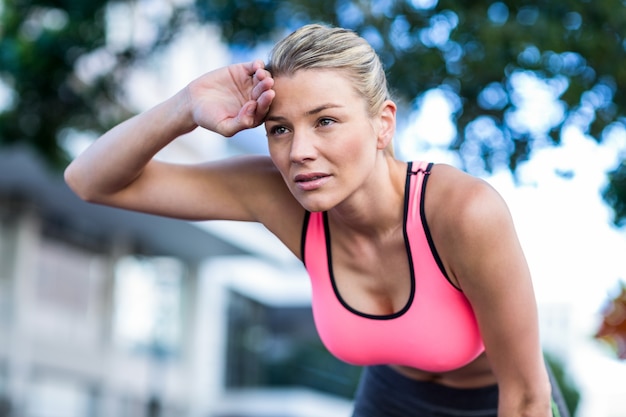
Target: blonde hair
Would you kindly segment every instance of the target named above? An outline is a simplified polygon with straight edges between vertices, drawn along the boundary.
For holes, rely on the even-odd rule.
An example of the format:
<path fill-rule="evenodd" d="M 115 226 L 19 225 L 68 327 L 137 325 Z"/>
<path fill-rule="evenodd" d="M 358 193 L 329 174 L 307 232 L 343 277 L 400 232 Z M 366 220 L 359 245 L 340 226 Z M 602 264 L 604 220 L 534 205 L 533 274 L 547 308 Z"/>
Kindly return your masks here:
<path fill-rule="evenodd" d="M 385 100 L 390 99 L 390 95 L 384 70 L 377 54 L 368 42 L 354 32 L 346 29 L 330 27 L 317 24 L 311 24 L 302 27 L 278 42 L 271 51 L 266 67 L 273 77 L 294 75 L 295 71 L 309 69 L 340 70 L 351 80 L 357 92 L 365 99 L 369 116 L 373 117 L 380 111 Z"/>

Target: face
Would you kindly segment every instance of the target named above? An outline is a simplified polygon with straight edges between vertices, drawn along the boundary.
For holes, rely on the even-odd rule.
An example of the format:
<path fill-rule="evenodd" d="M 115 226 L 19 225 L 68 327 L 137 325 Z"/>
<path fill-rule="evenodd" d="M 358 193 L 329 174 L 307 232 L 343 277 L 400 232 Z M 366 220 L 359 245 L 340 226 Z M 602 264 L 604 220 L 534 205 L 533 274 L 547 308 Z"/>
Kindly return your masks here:
<path fill-rule="evenodd" d="M 266 119 L 265 125 L 271 158 L 294 196 L 304 208 L 310 211 L 322 211 L 331 209 L 364 189 L 374 170 L 375 163 L 386 143 L 382 137 L 387 135 L 388 120 L 383 117 L 369 117 L 365 100 L 356 92 L 349 79 L 340 72 L 327 70 L 301 70 L 290 76 L 275 77 L 274 89 L 276 94 Z"/>

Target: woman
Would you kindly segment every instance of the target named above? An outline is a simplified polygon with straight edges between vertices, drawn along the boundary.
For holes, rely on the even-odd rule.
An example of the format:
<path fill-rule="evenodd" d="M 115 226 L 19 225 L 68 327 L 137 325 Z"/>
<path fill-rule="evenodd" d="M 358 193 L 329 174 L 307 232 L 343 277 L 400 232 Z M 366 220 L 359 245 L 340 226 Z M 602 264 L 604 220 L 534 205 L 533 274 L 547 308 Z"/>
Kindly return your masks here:
<path fill-rule="evenodd" d="M 127 209 L 192 220 L 224 219 L 261 222 L 304 263 L 312 280 L 315 324 L 326 346 L 336 357 L 366 367 L 355 401 L 354 417 L 453 416 L 546 417 L 552 415 L 550 383 L 540 348 L 535 300 L 529 271 L 505 203 L 489 185 L 450 166 L 417 162 L 408 163 L 395 159 L 391 147 L 396 125 L 396 106 L 389 96 L 384 71 L 376 54 L 364 40 L 348 30 L 308 24 L 276 44 L 266 69 L 261 61 L 224 67 L 198 78 L 168 100 L 108 131 L 66 169 L 66 181 L 85 200 Z M 246 156 L 194 165 L 175 165 L 152 159 L 156 153 L 178 137 L 200 126 L 228 137 L 264 122 L 271 156 Z"/>

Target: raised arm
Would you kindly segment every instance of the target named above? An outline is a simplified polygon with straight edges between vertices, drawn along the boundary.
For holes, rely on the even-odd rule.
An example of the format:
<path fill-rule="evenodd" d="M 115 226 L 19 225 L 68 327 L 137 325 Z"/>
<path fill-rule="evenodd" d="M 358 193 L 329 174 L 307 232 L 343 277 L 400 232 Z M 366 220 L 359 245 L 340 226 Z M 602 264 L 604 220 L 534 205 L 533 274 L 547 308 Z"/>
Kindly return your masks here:
<path fill-rule="evenodd" d="M 550 387 L 540 345 L 536 303 L 530 273 L 507 206 L 498 193 L 486 183 L 449 167 L 436 166 L 432 179 L 440 178 L 448 189 L 442 193 L 446 202 L 442 209 L 433 215 L 435 223 L 431 230 L 436 231 L 435 242 L 441 242 L 440 251 L 452 280 L 457 283 L 468 298 L 476 314 L 486 348 L 486 353 L 499 384 L 499 404 L 498 417 L 550 417 Z"/>
<path fill-rule="evenodd" d="M 124 122 L 107 132 L 66 168 L 65 177 L 68 184 L 79 196 L 87 201 L 156 214 L 189 219 L 213 219 L 258 220 L 251 207 L 262 207 L 261 194 L 270 194 L 282 188 L 271 163 L 267 158 L 258 157 L 242 158 L 196 165 L 179 165 L 160 162 L 153 159 L 156 153 L 178 137 L 200 126 L 224 136 L 231 136 L 241 130 L 258 126 L 262 122 L 274 97 L 273 80 L 260 61 L 233 65 L 210 72 L 195 80 L 175 95 L 151 109 Z"/>

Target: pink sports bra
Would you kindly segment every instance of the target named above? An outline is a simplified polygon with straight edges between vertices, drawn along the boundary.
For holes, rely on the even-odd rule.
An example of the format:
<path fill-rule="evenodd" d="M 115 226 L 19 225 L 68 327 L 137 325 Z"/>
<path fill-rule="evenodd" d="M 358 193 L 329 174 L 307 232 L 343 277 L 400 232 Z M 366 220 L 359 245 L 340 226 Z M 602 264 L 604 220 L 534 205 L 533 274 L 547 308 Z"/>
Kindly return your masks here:
<path fill-rule="evenodd" d="M 307 212 L 304 221 L 302 241 L 303 262 L 311 279 L 313 299 L 313 313 L 316 326 L 323 343 L 332 354 L 343 361 L 360 366 L 382 364 L 403 365 L 430 372 L 445 372 L 465 366 L 483 352 L 484 347 L 473 311 L 466 297 L 447 278 L 431 237 L 424 215 L 424 195 L 428 176 L 432 163 L 408 163 L 405 191 L 404 216 L 404 236 L 411 274 L 411 292 L 406 305 L 399 311 L 390 315 L 373 315 L 360 312 L 350 307 L 342 298 L 335 284 L 330 246 L 331 241 L 327 212 Z"/>

